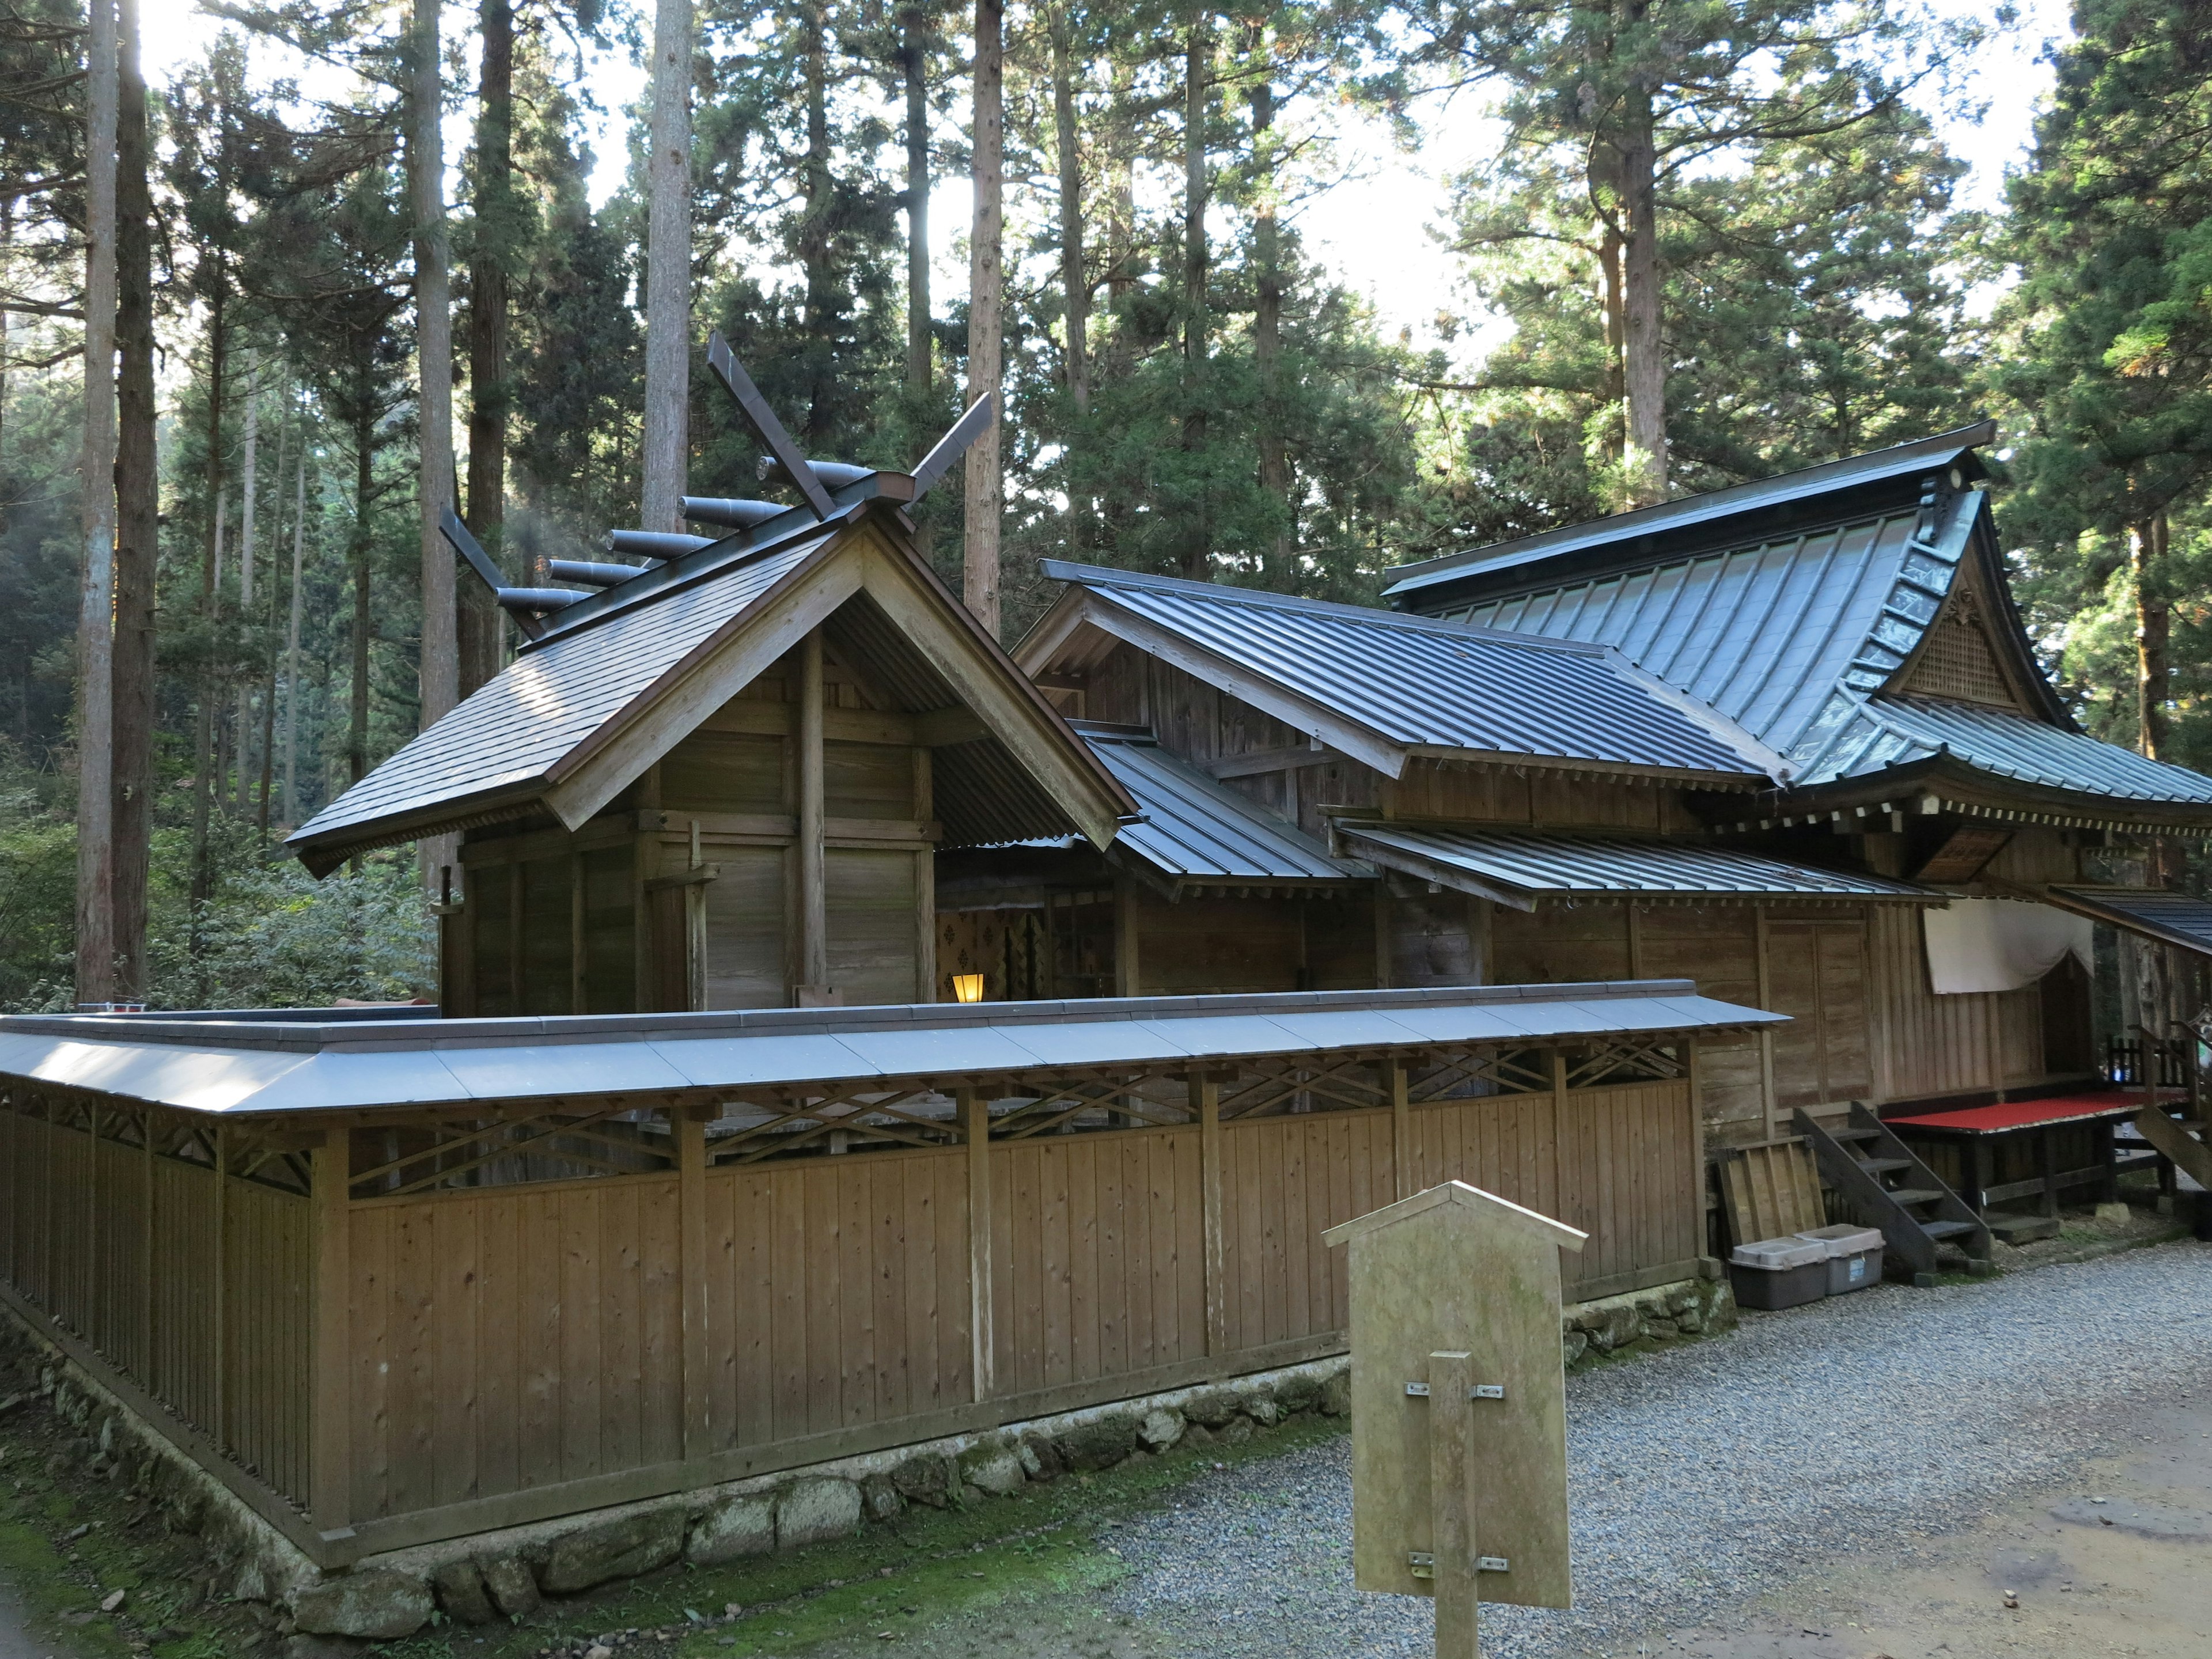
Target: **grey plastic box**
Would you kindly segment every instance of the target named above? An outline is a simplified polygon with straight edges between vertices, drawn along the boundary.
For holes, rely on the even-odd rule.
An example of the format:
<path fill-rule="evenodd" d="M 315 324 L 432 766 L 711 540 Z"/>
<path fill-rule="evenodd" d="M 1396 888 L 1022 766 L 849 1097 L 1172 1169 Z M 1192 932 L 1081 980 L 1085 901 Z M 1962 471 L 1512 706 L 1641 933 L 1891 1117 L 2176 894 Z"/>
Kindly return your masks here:
<path fill-rule="evenodd" d="M 1820 1300 L 1829 1293 L 1830 1271 L 1828 1243 L 1793 1237 L 1753 1242 L 1737 1247 L 1729 1261 L 1731 1285 L 1739 1304 L 1762 1310 L 1778 1310 Z"/>
<path fill-rule="evenodd" d="M 1881 1282 L 1883 1275 L 1884 1236 L 1879 1230 L 1863 1228 L 1850 1224 L 1840 1224 L 1797 1233 L 1797 1239 L 1823 1243 L 1828 1250 L 1828 1294 L 1834 1296 L 1865 1289 Z"/>

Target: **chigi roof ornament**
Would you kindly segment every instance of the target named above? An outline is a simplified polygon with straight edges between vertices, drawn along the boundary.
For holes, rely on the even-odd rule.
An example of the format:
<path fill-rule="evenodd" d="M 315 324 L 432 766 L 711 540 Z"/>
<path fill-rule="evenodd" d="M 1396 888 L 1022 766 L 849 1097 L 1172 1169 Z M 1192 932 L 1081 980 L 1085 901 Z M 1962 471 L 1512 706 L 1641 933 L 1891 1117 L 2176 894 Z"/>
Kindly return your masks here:
<path fill-rule="evenodd" d="M 759 465 L 759 478 L 790 486 L 802 499 L 799 507 L 748 498 L 683 496 L 684 518 L 725 531 L 718 537 L 633 528 L 611 528 L 602 544 L 615 561 L 549 559 L 546 572 L 555 580 L 580 586 L 509 586 L 484 550 L 450 508 L 441 517 L 441 532 L 532 642 L 550 636 L 556 617 L 589 601 L 603 599 L 650 572 L 677 566 L 689 569 L 756 550 L 844 514 L 870 499 L 908 505 L 921 500 L 994 419 L 994 394 L 987 393 L 967 410 L 910 473 L 807 459 L 718 331 L 709 335 L 708 365 L 766 452 Z"/>

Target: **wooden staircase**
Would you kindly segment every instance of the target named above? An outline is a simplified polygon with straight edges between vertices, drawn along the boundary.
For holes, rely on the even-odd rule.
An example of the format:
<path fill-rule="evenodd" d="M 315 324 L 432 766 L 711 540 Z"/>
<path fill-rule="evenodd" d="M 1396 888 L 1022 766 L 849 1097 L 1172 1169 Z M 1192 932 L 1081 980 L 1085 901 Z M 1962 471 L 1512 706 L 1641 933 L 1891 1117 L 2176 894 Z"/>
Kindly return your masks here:
<path fill-rule="evenodd" d="M 2212 1147 L 2197 1137 L 2208 1127 L 2203 1121 L 2177 1120 L 2163 1107 L 2152 1103 L 2131 1120 L 2135 1127 L 2152 1146 L 2208 1191 L 2212 1191 Z"/>
<path fill-rule="evenodd" d="M 1942 1182 L 1862 1103 L 1853 1102 L 1846 1127 L 1826 1130 L 1802 1109 L 1795 1113 L 1795 1124 L 1811 1146 L 1823 1177 L 1840 1193 L 1855 1219 L 1883 1233 L 1888 1255 L 1909 1267 L 1917 1285 L 1932 1285 L 1941 1247 L 1948 1244 L 1963 1252 L 1970 1273 L 1989 1271 L 1991 1249 L 1990 1232 L 1979 1216 Z"/>

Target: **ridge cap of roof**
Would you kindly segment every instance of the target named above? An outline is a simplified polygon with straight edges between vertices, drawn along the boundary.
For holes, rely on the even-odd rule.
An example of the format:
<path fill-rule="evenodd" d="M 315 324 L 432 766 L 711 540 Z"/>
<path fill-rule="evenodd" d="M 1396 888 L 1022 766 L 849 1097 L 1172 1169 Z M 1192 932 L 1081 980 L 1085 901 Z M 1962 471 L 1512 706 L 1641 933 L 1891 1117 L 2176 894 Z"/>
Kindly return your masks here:
<path fill-rule="evenodd" d="M 1827 489 L 1875 482 L 1994 441 L 1996 422 L 1987 419 L 1897 445 L 1671 501 L 1394 567 L 1382 594 L 1386 599 L 1450 580 L 1592 547 L 1617 543 L 1662 529 L 1689 526 L 1754 507 L 1778 488 L 1818 495 Z"/>

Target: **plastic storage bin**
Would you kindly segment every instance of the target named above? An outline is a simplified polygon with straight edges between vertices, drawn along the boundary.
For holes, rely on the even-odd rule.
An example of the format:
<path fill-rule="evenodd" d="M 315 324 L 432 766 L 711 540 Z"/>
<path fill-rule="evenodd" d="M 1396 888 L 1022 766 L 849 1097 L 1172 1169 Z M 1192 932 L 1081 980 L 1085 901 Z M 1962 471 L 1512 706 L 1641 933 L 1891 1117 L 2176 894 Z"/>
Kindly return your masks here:
<path fill-rule="evenodd" d="M 1729 1269 L 1732 1287 L 1740 1305 L 1764 1310 L 1779 1310 L 1823 1298 L 1829 1291 L 1829 1246 L 1824 1242 L 1790 1237 L 1750 1243 L 1738 1247 L 1730 1256 Z"/>
<path fill-rule="evenodd" d="M 1885 1236 L 1878 1230 L 1862 1228 L 1851 1224 L 1840 1224 L 1796 1233 L 1797 1239 L 1824 1243 L 1829 1251 L 1827 1293 L 1833 1296 L 1865 1289 L 1882 1280 Z"/>

